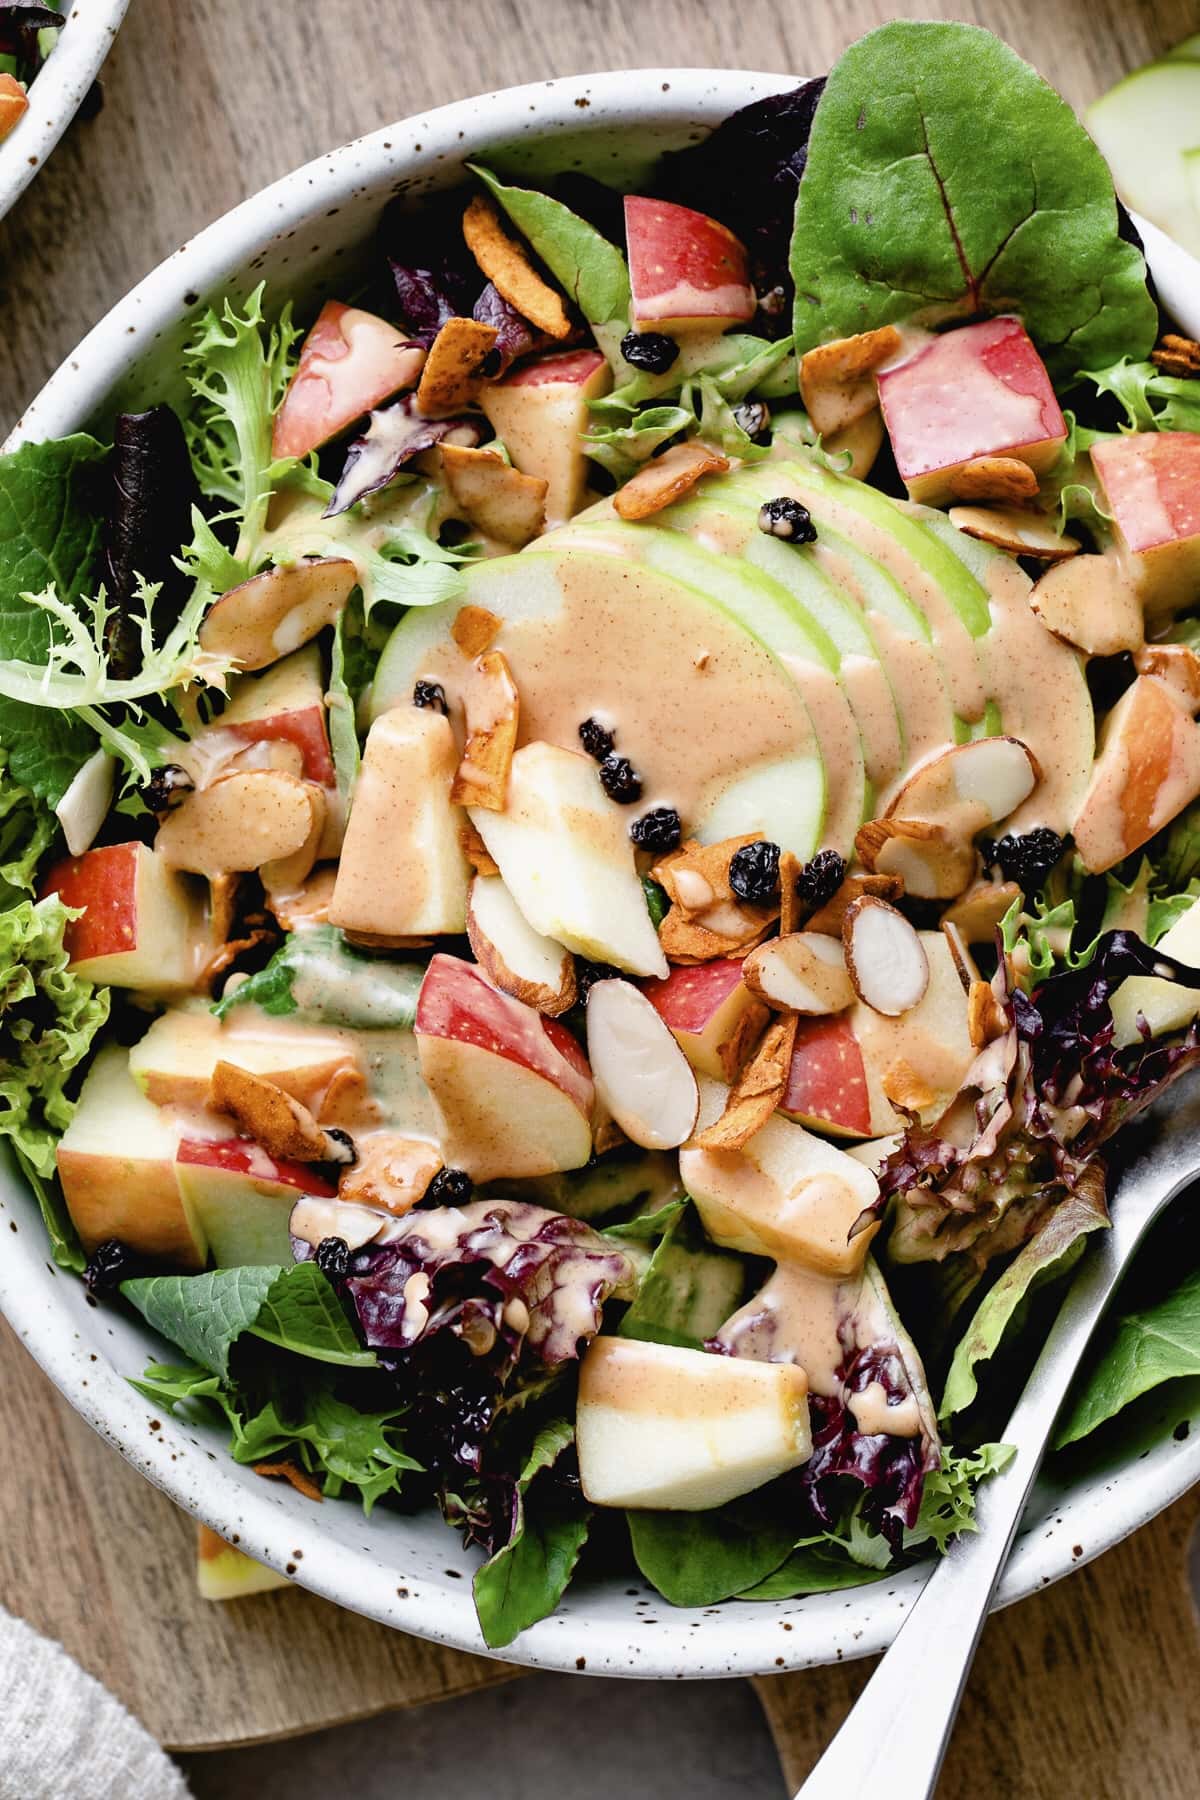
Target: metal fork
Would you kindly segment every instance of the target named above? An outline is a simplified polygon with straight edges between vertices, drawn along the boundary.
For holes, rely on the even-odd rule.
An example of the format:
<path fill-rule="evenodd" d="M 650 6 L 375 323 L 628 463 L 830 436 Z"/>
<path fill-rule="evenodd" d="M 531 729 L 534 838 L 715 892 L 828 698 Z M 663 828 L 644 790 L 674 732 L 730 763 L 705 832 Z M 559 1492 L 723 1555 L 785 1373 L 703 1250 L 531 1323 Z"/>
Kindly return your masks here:
<path fill-rule="evenodd" d="M 1151 1223 L 1200 1172 L 1200 1085 L 1186 1078 L 1145 1119 L 1128 1128 L 1142 1140 L 1123 1170 L 1112 1205 L 1113 1227 L 1093 1239 L 1003 1436 L 1018 1452 L 1006 1471 L 981 1485 L 977 1507 L 978 1532 L 958 1539 L 932 1572 L 910 1614 L 834 1739 L 800 1790 L 795 1800 L 855 1800 L 879 1790 L 893 1800 L 927 1800 L 933 1793 L 990 1602 L 1060 1410 L 1083 1353 L 1104 1310 Z"/>

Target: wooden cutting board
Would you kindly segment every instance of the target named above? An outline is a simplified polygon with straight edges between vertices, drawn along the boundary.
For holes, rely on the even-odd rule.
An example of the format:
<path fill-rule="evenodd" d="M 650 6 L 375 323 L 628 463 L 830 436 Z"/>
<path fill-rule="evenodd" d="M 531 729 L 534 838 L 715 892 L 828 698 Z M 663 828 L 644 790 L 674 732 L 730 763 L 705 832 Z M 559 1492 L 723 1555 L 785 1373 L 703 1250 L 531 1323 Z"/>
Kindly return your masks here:
<path fill-rule="evenodd" d="M 825 69 L 845 43 L 884 19 L 907 15 L 968 18 L 1000 32 L 1080 106 L 1124 73 L 1200 27 L 1198 0 L 923 0 L 913 8 L 877 0 L 739 0 L 735 7 L 688 0 L 492 0 L 263 0 L 236 8 L 226 0 L 135 0 L 105 73 L 106 107 L 95 120 L 77 123 L 17 209 L 0 226 L 0 434 L 98 316 L 188 234 L 266 182 L 332 144 L 455 97 L 545 75 L 670 63 L 809 71 Z M 515 1671 L 388 1632 L 296 1589 L 217 1607 L 195 1597 L 191 1523 L 90 1433 L 2 1328 L 0 1335 L 0 1601 L 55 1638 L 125 1700 L 167 1746 L 195 1749 L 275 1737 L 495 1683 Z M 1200 1706 L 1200 1650 L 1182 1570 L 1198 1504 L 1194 1496 L 1083 1572 L 989 1625 L 942 1790 L 949 1800 L 1041 1800 L 1172 1800 L 1200 1792 L 1193 1764 Z M 865 1664 L 758 1682 L 791 1784 L 809 1767 L 867 1676 Z"/>

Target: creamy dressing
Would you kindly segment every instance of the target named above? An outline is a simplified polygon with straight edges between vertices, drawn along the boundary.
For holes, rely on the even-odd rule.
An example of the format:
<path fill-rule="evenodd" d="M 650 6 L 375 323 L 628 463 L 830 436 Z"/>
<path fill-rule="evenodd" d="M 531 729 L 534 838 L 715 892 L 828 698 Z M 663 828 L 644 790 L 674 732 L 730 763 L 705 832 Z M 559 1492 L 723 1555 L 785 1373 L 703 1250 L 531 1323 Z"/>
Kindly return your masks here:
<path fill-rule="evenodd" d="M 840 1391 L 839 1371 L 847 1353 L 842 1341 L 842 1326 L 852 1310 L 857 1282 L 848 1283 L 793 1264 L 780 1264 L 760 1291 L 722 1326 L 715 1341 L 729 1353 L 754 1360 L 794 1362 L 805 1368 L 811 1391 L 829 1398 Z"/>
<path fill-rule="evenodd" d="M 849 1395 L 848 1404 L 860 1431 L 867 1435 L 884 1434 L 902 1437 L 913 1437 L 920 1434 L 923 1424 L 917 1399 L 912 1393 L 898 1403 L 892 1400 L 883 1384 L 877 1381 L 869 1383 L 861 1392 Z"/>

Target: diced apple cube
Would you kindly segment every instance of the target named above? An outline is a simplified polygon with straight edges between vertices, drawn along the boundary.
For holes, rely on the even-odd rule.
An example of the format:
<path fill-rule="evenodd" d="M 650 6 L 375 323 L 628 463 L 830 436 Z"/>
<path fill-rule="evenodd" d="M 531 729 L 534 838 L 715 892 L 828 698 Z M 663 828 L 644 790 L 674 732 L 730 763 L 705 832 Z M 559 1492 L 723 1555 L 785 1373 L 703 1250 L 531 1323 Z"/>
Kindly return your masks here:
<path fill-rule="evenodd" d="M 236 1009 L 228 1022 L 219 1021 L 208 1009 L 174 1008 L 162 1013 L 130 1052 L 130 1073 L 141 1089 L 154 1104 L 193 1110 L 205 1105 L 215 1063 L 225 1061 L 268 1079 L 308 1107 L 316 1107 L 335 1075 L 356 1069 L 355 1043 L 349 1034 L 307 1026 L 288 1029 L 284 1021 L 273 1021 L 270 1028 L 257 1032 L 237 1015 L 243 1010 L 252 1016 L 254 1008 Z"/>
<path fill-rule="evenodd" d="M 1115 1046 L 1122 1048 L 1140 1041 L 1144 1030 L 1154 1037 L 1186 1029 L 1200 1014 L 1200 992 L 1154 976 L 1129 977 L 1119 986 L 1111 1001 Z M 1161 938 L 1156 947 L 1166 955 L 1192 967 L 1200 966 L 1200 903 L 1195 900 Z"/>
<path fill-rule="evenodd" d="M 1200 433 L 1179 431 L 1133 433 L 1095 444 L 1090 456 L 1122 544 L 1132 553 L 1136 585 L 1142 600 L 1153 611 L 1193 601 L 1200 586 Z"/>
<path fill-rule="evenodd" d="M 197 1587 L 202 1600 L 228 1601 L 290 1585 L 287 1577 L 254 1560 L 206 1526 L 197 1524 Z"/>
<path fill-rule="evenodd" d="M 1101 874 L 1139 848 L 1200 794 L 1200 728 L 1172 686 L 1158 676 L 1140 674 L 1115 704 L 1105 723 L 1091 780 L 1073 828 L 1077 849 L 1089 873 Z"/>
<path fill-rule="evenodd" d="M 334 784 L 334 771 L 328 735 L 320 654 L 315 644 L 294 652 L 258 675 L 242 675 L 230 683 L 230 702 L 213 730 L 229 730 L 245 743 L 284 741 L 296 745 L 302 755 L 301 772 L 305 778 L 327 789 Z"/>
<path fill-rule="evenodd" d="M 185 989 L 194 983 L 202 961 L 203 911 L 199 891 L 144 843 L 132 842 L 92 849 L 56 865 L 44 879 L 42 894 L 58 893 L 65 905 L 82 910 L 82 916 L 67 924 L 64 940 L 73 970 L 91 981 L 158 992 Z"/>
<path fill-rule="evenodd" d="M 58 1172 L 68 1209 L 86 1253 L 112 1237 L 146 1255 L 188 1269 L 203 1269 L 208 1252 L 204 1233 L 177 1179 L 176 1153 L 181 1134 L 180 1125 L 149 1102 L 129 1073 L 128 1052 L 117 1045 L 101 1050 L 85 1078 L 74 1115 L 57 1148 Z"/>
<path fill-rule="evenodd" d="M 275 1159 L 249 1139 L 182 1138 L 178 1146 L 175 1171 L 181 1194 L 207 1240 L 214 1264 L 219 1267 L 286 1265 L 292 1260 L 288 1222 L 293 1206 L 302 1194 L 332 1199 L 337 1191 L 306 1165 Z"/>
<path fill-rule="evenodd" d="M 672 967 L 666 979 L 648 982 L 642 990 L 660 1014 L 694 1069 L 717 1080 L 733 1082 L 754 1041 L 768 1020 L 768 1009 L 750 993 L 743 980 L 740 960 L 720 958 L 692 966 Z"/>
<path fill-rule="evenodd" d="M 425 349 L 405 337 L 402 331 L 374 314 L 333 301 L 326 302 L 303 343 L 298 365 L 274 419 L 272 449 L 274 457 L 303 457 L 336 436 L 390 396 L 417 383 L 425 362 Z"/>
<path fill-rule="evenodd" d="M 584 1166 L 591 1154 L 595 1090 L 585 1057 L 567 1029 L 493 987 L 476 966 L 443 953 L 433 956 L 422 984 L 415 1025 L 422 1074 L 439 1114 L 441 1148 L 446 1166 L 463 1169 L 476 1181 L 544 1175 Z"/>
<path fill-rule="evenodd" d="M 948 331 L 931 339 L 902 362 L 880 371 L 877 377 L 881 406 L 899 472 L 912 499 L 937 505 L 955 497 L 955 479 L 966 465 L 980 458 L 1007 458 L 1022 462 L 1040 475 L 1051 466 L 1066 440 L 1066 424 L 1044 364 L 1018 318 L 1005 316 Z"/>
<path fill-rule="evenodd" d="M 503 813 L 474 808 L 470 815 L 519 909 L 537 932 L 594 961 L 606 962 L 635 975 L 665 977 L 669 970 L 649 914 L 623 812 L 604 793 L 593 762 L 585 756 L 541 741 L 520 748 L 512 759 L 507 806 Z"/>
<path fill-rule="evenodd" d="M 465 812 L 449 799 L 460 755 L 448 720 L 434 709 L 402 705 L 382 714 L 370 728 L 347 827 L 329 914 L 331 921 L 345 930 L 400 937 L 464 932 L 470 869 L 461 847 Z"/>
<path fill-rule="evenodd" d="M 576 1414 L 576 1432 L 581 1484 L 586 1498 L 595 1505 L 692 1511 L 716 1508 L 797 1467 L 811 1456 L 807 1378 L 798 1365 L 750 1361 L 669 1345 L 602 1336 L 595 1338 L 582 1363 Z"/>
<path fill-rule="evenodd" d="M 503 380 L 484 386 L 479 401 L 497 436 L 503 441 L 515 466 L 526 475 L 546 480 L 545 523 L 549 530 L 574 516 L 584 503 L 589 466 L 582 442 L 589 421 L 588 402 L 606 392 L 611 384 L 611 370 L 599 351 L 584 349 L 543 357 L 517 368 Z"/>
<path fill-rule="evenodd" d="M 634 326 L 639 330 L 674 332 L 721 329 L 753 318 L 756 308 L 755 295 L 748 279 L 746 252 L 738 238 L 717 220 L 681 205 L 637 195 L 625 198 L 625 219 Z"/>

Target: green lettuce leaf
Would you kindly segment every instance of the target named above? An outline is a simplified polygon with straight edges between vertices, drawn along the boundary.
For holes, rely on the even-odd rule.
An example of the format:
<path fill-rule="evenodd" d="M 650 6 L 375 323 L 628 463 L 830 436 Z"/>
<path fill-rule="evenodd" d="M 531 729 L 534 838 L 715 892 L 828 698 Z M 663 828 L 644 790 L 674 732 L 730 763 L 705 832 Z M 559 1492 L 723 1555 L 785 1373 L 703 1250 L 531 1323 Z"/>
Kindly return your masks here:
<path fill-rule="evenodd" d="M 542 192 L 504 184 L 496 175 L 480 165 L 469 165 L 592 326 L 619 325 L 622 331 L 628 329 L 631 301 L 629 277 L 625 259 L 615 245 L 563 203 Z"/>
<path fill-rule="evenodd" d="M 748 1601 L 770 1601 L 850 1588 L 881 1579 L 890 1571 L 885 1568 L 872 1568 L 849 1559 L 844 1550 L 831 1542 L 819 1541 L 796 1548 L 778 1569 L 736 1597 Z"/>
<path fill-rule="evenodd" d="M 575 1443 L 573 1421 L 561 1418 L 544 1426 L 538 1433 L 517 1479 L 514 1529 L 509 1541 L 475 1572 L 473 1589 L 480 1625 L 486 1644 L 495 1649 L 511 1643 L 519 1633 L 554 1611 L 571 1578 L 589 1532 L 591 1511 L 582 1500 L 540 1483 L 536 1479 Z"/>
<path fill-rule="evenodd" d="M 713 1248 L 701 1230 L 693 1207 L 689 1206 L 671 1218 L 640 1281 L 636 1297 L 620 1322 L 620 1336 L 698 1349 L 739 1306 L 745 1294 L 747 1265 L 742 1256 Z"/>
<path fill-rule="evenodd" d="M 921 1506 L 916 1525 L 905 1532 L 904 1547 L 906 1551 L 932 1544 L 939 1553 L 944 1553 L 954 1538 L 978 1530 L 974 1516 L 977 1484 L 987 1477 L 1002 1472 L 1012 1461 L 1016 1452 L 1012 1445 L 989 1443 L 966 1455 L 945 1451 L 941 1468 L 926 1477 Z"/>
<path fill-rule="evenodd" d="M 1193 1272 L 1156 1303 L 1120 1318 L 1106 1333 L 1081 1384 L 1077 1387 L 1056 1437 L 1056 1448 L 1083 1439 L 1142 1395 L 1170 1380 L 1200 1375 L 1200 1271 Z"/>
<path fill-rule="evenodd" d="M 55 835 L 57 820 L 32 791 L 11 776 L 9 752 L 0 745 L 0 909 L 8 906 L 23 895 L 33 891 L 38 863 Z"/>
<path fill-rule="evenodd" d="M 784 1496 L 770 1486 L 721 1507 L 701 1512 L 629 1510 L 627 1516 L 635 1562 L 643 1575 L 671 1604 L 688 1607 L 713 1605 L 758 1587 L 787 1561 L 795 1543 Z"/>
<path fill-rule="evenodd" d="M 1086 377 L 1100 392 L 1114 396 L 1123 408 L 1130 430 L 1137 431 L 1172 430 L 1200 432 L 1200 383 L 1192 379 L 1181 379 L 1165 375 L 1149 361 L 1135 360 L 1125 354 L 1108 367 L 1097 369 L 1089 368 Z"/>
<path fill-rule="evenodd" d="M 420 965 L 394 963 L 354 948 L 336 927 L 326 925 L 288 935 L 266 965 L 219 999 L 211 1009 L 223 1019 L 235 1008 L 253 1004 L 272 1017 L 296 1015 L 299 1022 L 362 1029 L 411 1030 L 415 1020 L 417 999 L 424 971 Z M 294 990 L 300 981 L 299 999 Z"/>
<path fill-rule="evenodd" d="M 1082 369 L 1107 367 L 1123 355 L 1146 356 L 1156 338 L 1157 318 L 1139 251 L 1119 238 L 1115 196 L 1108 166 L 1066 103 L 996 36 L 965 24 L 897 20 L 870 33 L 849 48 L 834 67 L 816 112 L 798 199 L 791 265 L 796 286 L 795 343 L 801 353 L 820 342 L 922 315 L 928 321 L 983 313 L 1019 312 L 1057 380 L 1070 380 Z"/>

